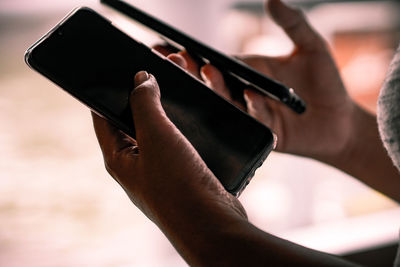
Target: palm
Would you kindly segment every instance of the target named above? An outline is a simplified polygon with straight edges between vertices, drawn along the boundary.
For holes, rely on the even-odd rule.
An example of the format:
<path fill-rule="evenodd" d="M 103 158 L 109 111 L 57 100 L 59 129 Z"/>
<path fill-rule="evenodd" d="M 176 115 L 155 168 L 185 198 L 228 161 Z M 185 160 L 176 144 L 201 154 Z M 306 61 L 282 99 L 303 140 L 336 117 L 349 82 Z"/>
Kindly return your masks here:
<path fill-rule="evenodd" d="M 264 104 L 252 105 L 250 100 L 249 113 L 274 130 L 278 136 L 278 150 L 308 156 L 312 156 L 337 149 L 346 144 L 337 144 L 333 140 L 347 140 L 344 136 L 337 136 L 346 134 L 347 122 L 348 114 L 351 104 L 331 56 L 325 48 L 319 51 L 297 51 L 288 57 L 275 58 L 251 56 L 243 59 L 249 65 L 294 89 L 307 103 L 307 111 L 300 116 L 283 105 L 267 98 L 262 96 Z M 253 100 L 262 97 L 260 96 L 253 96 Z M 332 127 L 339 125 L 344 127 Z M 322 143 L 317 140 L 324 140 Z"/>
<path fill-rule="evenodd" d="M 246 63 L 261 72 L 273 78 L 294 89 L 307 103 L 307 109 L 304 114 L 298 115 L 282 104 L 265 96 L 246 90 L 244 95 L 247 102 L 247 110 L 250 114 L 273 130 L 278 135 L 278 143 L 277 150 L 310 157 L 323 157 L 323 155 L 338 155 L 345 147 L 350 138 L 351 126 L 351 117 L 355 108 L 354 104 L 347 94 L 334 62 L 324 41 L 311 27 L 307 22 L 301 12 L 287 7 L 278 0 L 274 1 L 268 1 L 267 8 L 276 23 L 280 25 L 294 43 L 296 48 L 293 53 L 285 57 L 276 57 L 248 56 L 240 58 Z M 202 77 L 209 86 L 218 93 L 243 109 L 245 108 L 232 101 L 229 90 L 226 86 L 221 73 L 214 67 L 208 64 L 200 68 L 187 52 L 180 53 L 182 64 L 187 70 L 198 77 Z"/>

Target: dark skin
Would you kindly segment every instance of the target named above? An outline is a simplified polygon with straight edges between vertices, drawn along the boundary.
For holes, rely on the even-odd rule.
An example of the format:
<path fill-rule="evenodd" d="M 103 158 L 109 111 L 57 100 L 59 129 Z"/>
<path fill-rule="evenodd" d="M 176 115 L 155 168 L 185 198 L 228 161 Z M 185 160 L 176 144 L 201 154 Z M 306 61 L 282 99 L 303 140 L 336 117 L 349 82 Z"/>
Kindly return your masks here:
<path fill-rule="evenodd" d="M 307 111 L 300 116 L 278 102 L 247 89 L 244 96 L 247 103 L 247 112 L 272 129 L 278 136 L 277 151 L 313 158 L 333 166 L 351 175 L 372 188 L 390 197 L 396 201 L 400 201 L 400 178 L 399 173 L 392 163 L 380 140 L 375 115 L 364 110 L 353 101 L 348 95 L 333 59 L 325 42 L 309 25 L 301 12 L 287 7 L 278 0 L 270 0 L 267 4 L 267 10 L 275 21 L 289 36 L 295 45 L 294 51 L 290 55 L 279 57 L 255 56 L 239 56 L 243 61 L 259 71 L 293 88 L 307 102 Z M 209 64 L 200 68 L 187 52 L 181 52 L 175 56 L 181 56 L 185 61 L 182 66 L 186 66 L 187 70 L 200 77 L 214 90 L 240 108 L 245 109 L 242 105 L 232 100 L 221 74 L 216 68 Z"/>
<path fill-rule="evenodd" d="M 93 122 L 108 172 L 124 189 L 134 204 L 161 229 L 189 265 L 227 266 L 354 266 L 335 256 L 309 249 L 274 236 L 260 230 L 250 223 L 240 202 L 226 191 L 192 146 L 165 114 L 160 102 L 160 92 L 155 77 L 145 72 L 141 72 L 135 75 L 135 88 L 132 92 L 130 102 L 136 130 L 136 141 L 111 125 L 106 121 L 93 113 Z M 308 111 L 300 117 L 283 106 L 265 97 L 246 90 L 247 111 L 276 132 L 280 140 L 278 151 L 312 157 L 333 165 L 358 177 L 363 181 L 396 199 L 400 199 L 400 185 L 389 188 L 381 181 L 370 178 L 375 174 L 384 172 L 396 185 L 400 179 L 383 149 L 378 137 L 374 117 L 362 110 L 348 97 L 329 52 L 322 40 L 307 23 L 301 13 L 285 6 L 278 0 L 270 0 L 267 6 L 276 22 L 283 28 L 296 44 L 296 49 L 293 54 L 283 58 L 251 57 L 242 58 L 245 62 L 294 88 L 308 103 Z M 167 56 L 170 60 L 203 78 L 210 87 L 230 100 L 230 96 L 219 71 L 210 65 L 199 68 L 186 52 Z M 370 174 L 358 167 L 371 160 L 375 160 L 370 165 Z M 363 142 L 370 144 L 367 149 L 362 146 Z"/>
<path fill-rule="evenodd" d="M 295 263 L 299 266 L 353 266 L 333 256 L 302 247 L 263 232 L 250 223 L 242 206 L 238 200 L 227 192 L 209 169 L 193 147 L 168 118 L 162 108 L 160 101 L 160 92 L 155 78 L 145 72 L 140 72 L 135 77 L 135 88 L 131 95 L 131 105 L 136 131 L 136 141 L 128 136 L 97 115 L 93 114 L 94 127 L 103 153 L 106 168 L 113 178 L 121 185 L 135 205 L 164 232 L 176 249 L 190 265 L 226 266 L 239 265 L 278 265 Z"/>

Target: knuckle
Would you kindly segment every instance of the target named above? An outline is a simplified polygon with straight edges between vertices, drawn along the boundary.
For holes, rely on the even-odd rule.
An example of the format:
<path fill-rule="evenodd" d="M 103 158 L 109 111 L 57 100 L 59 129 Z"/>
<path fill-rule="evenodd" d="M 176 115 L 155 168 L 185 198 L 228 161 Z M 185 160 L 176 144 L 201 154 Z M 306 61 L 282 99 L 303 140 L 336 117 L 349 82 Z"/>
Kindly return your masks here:
<path fill-rule="evenodd" d="M 114 165 L 110 164 L 110 161 L 106 159 L 104 161 L 104 165 L 106 170 L 110 175 L 114 177 L 115 172 L 114 171 L 113 166 Z"/>
<path fill-rule="evenodd" d="M 131 93 L 131 98 L 133 99 L 138 97 L 147 96 L 156 97 L 160 97 L 160 92 L 157 86 L 154 86 L 154 84 L 145 83 L 136 87 Z"/>
<path fill-rule="evenodd" d="M 117 153 L 112 153 L 112 155 L 106 156 L 104 158 L 104 164 L 105 168 L 110 175 L 114 177 L 115 177 L 119 159 L 117 158 L 119 157 Z"/>

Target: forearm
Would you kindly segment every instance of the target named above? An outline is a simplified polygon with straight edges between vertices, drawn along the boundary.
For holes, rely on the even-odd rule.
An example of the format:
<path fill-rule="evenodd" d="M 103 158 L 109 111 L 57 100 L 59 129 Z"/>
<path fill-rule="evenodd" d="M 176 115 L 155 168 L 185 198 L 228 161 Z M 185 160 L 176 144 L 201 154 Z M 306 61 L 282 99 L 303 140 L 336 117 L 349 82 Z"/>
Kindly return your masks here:
<path fill-rule="evenodd" d="M 210 206 L 203 201 L 196 201 L 186 197 L 185 202 L 175 201 L 183 204 L 174 207 L 174 214 L 159 214 L 158 225 L 166 235 L 178 251 L 191 266 L 295 266 L 352 266 L 352 265 L 335 256 L 308 249 L 266 233 L 255 227 L 244 218 L 227 209 L 223 203 Z"/>
<path fill-rule="evenodd" d="M 367 185 L 399 202 L 400 200 L 400 175 L 398 171 L 394 166 L 385 149 L 384 148 L 378 132 L 376 117 L 358 106 L 354 106 L 354 110 L 348 115 L 352 117 L 351 135 L 344 150 L 337 154 L 319 158 L 322 161 L 334 166 L 355 177 Z"/>
<path fill-rule="evenodd" d="M 220 198 L 215 194 L 205 192 L 189 190 L 176 190 L 182 192 L 171 195 L 163 201 L 157 200 L 152 202 L 150 206 L 152 214 L 156 214 L 152 221 L 158 226 L 171 242 L 182 257 L 187 261 L 190 266 L 209 265 L 216 265 L 222 259 L 228 258 L 228 255 L 224 256 L 227 241 L 223 238 L 233 228 L 237 225 L 248 223 L 246 216 L 243 210 L 237 209 L 233 206 L 224 198 Z"/>

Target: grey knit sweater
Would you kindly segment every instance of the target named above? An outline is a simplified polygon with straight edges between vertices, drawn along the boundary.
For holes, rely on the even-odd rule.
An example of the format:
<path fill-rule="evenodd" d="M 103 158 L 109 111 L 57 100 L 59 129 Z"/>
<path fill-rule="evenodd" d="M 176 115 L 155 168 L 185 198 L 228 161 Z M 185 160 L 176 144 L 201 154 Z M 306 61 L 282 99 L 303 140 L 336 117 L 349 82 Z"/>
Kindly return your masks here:
<path fill-rule="evenodd" d="M 380 135 L 386 149 L 395 166 L 400 170 L 400 45 L 391 64 L 379 96 L 377 111 L 377 118 Z M 399 248 L 394 265 L 396 267 L 400 267 L 400 248 Z"/>

